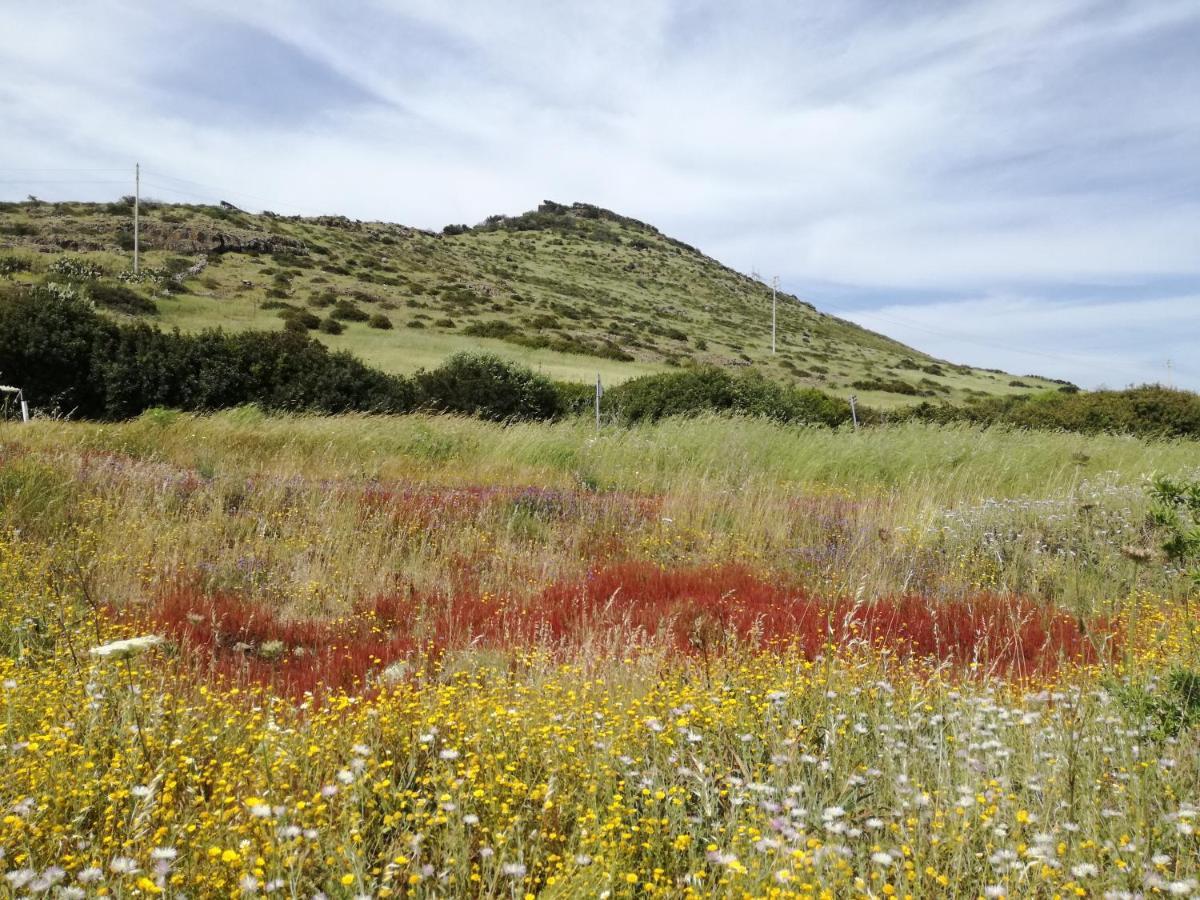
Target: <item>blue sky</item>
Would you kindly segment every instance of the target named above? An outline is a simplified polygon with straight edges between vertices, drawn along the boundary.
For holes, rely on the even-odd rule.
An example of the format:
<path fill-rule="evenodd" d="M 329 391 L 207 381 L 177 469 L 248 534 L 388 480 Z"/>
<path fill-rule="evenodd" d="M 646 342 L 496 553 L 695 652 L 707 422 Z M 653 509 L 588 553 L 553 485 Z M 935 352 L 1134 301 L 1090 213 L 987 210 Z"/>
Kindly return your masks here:
<path fill-rule="evenodd" d="M 940 2 L 459 2 L 33 2 L 7 0 L 0 58 L 0 197 L 101 198 L 129 192 L 126 174 L 139 159 L 146 171 L 143 193 L 169 200 L 230 200 L 247 208 L 306 213 L 332 212 L 430 227 L 530 209 L 543 199 L 592 202 L 644 219 L 742 271 L 779 275 L 784 286 L 819 306 L 954 361 L 1068 378 L 1090 387 L 1156 380 L 1200 388 L 1200 3 L 1075 0 Z"/>

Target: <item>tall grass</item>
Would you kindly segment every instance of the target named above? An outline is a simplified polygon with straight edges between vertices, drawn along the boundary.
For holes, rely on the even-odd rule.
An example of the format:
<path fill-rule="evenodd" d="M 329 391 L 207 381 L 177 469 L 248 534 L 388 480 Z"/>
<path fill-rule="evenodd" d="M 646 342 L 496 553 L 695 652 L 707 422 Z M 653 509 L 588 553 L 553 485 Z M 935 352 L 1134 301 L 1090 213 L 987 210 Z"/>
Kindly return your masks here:
<path fill-rule="evenodd" d="M 1110 471 L 1129 483 L 1157 470 L 1176 471 L 1198 464 L 1195 441 L 1147 441 L 1130 437 L 986 429 L 965 425 L 934 426 L 915 423 L 858 431 L 782 426 L 758 419 L 702 417 L 596 432 L 588 420 L 502 425 L 446 416 L 266 416 L 249 407 L 206 417 L 153 411 L 132 422 L 110 425 L 39 421 L 25 430 L 6 424 L 1 433 L 23 445 L 109 451 L 200 470 L 245 475 L 264 472 L 320 477 L 426 478 L 449 482 L 582 484 L 612 489 L 666 492 L 704 480 L 710 484 L 739 489 L 749 484 L 833 486 L 857 492 L 904 491 L 939 503 L 1031 495 L 1042 497 L 1069 493 L 1084 477 Z"/>

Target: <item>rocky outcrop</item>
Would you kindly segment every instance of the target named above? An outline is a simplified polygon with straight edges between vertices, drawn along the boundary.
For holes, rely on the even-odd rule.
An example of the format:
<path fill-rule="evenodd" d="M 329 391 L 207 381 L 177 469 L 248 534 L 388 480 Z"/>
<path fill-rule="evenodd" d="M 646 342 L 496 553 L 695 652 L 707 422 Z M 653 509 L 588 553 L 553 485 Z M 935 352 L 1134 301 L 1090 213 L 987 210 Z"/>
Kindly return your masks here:
<path fill-rule="evenodd" d="M 229 252 L 269 252 L 284 251 L 301 254 L 308 253 L 305 244 L 297 239 L 273 234 L 235 229 L 218 229 L 190 223 L 180 224 L 148 222 L 142 226 L 140 240 L 142 246 L 147 249 L 160 249 L 183 254 L 217 254 Z"/>
<path fill-rule="evenodd" d="M 143 250 L 163 250 L 186 255 L 250 252 L 267 253 L 281 251 L 304 255 L 309 251 L 302 240 L 255 230 L 216 227 L 200 222 L 171 223 L 144 218 L 140 225 L 140 245 Z M 89 220 L 67 219 L 49 219 L 39 223 L 38 231 L 26 241 L 42 250 L 71 252 L 127 250 L 132 248 L 132 223 L 128 218 L 112 216 Z"/>

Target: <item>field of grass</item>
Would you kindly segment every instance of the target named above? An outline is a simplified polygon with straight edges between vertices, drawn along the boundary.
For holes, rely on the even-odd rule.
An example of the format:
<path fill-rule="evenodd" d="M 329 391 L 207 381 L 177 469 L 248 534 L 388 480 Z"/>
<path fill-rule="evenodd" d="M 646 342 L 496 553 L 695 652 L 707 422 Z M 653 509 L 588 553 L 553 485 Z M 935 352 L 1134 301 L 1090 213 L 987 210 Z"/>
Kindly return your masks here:
<path fill-rule="evenodd" d="M 865 404 L 886 409 L 930 398 L 954 401 L 1058 388 L 1060 384 L 940 361 L 818 310 L 791 295 L 781 295 L 778 313 L 778 354 L 770 353 L 770 288 L 644 225 L 591 207 L 516 216 L 505 225 L 443 236 L 387 223 L 364 223 L 334 217 L 289 219 L 210 207 L 150 204 L 142 216 L 144 264 L 151 269 L 186 268 L 206 259 L 203 270 L 183 281 L 184 291 L 164 294 L 161 282 L 147 281 L 135 287 L 159 306 L 155 319 L 163 328 L 283 328 L 282 313 L 301 310 L 326 318 L 340 299 L 363 314 L 383 316 L 392 328 L 374 329 L 365 321 L 343 320 L 344 334 L 312 333 L 333 348 L 347 349 L 384 370 L 404 374 L 442 362 L 451 352 L 485 348 L 564 380 L 592 382 L 598 370 L 609 384 L 673 366 L 696 364 L 755 368 L 778 380 L 858 396 Z M 131 210 L 118 205 L 60 203 L 0 205 L 0 259 L 20 258 L 29 270 L 8 275 L 17 281 L 39 282 L 62 256 L 96 262 L 109 279 L 130 268 Z M 202 254 L 218 238 L 234 250 Z"/>
<path fill-rule="evenodd" d="M 128 423 L 0 423 L 0 883 L 15 896 L 556 897 L 1196 896 L 1200 874 L 1200 662 L 1188 580 L 1159 556 L 1145 486 L 1153 472 L 1196 478 L 1196 443 L 910 425 L 857 432 L 783 427 L 758 420 L 708 418 L 597 432 L 585 422 L 504 426 L 447 417 L 270 417 L 245 408 L 205 418 L 156 410 Z"/>

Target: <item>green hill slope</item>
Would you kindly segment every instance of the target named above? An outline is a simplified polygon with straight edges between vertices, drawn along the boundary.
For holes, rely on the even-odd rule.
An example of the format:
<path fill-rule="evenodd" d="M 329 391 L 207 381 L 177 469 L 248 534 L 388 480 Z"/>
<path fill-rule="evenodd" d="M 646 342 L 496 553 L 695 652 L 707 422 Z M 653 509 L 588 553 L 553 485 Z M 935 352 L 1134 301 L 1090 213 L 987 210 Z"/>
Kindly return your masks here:
<path fill-rule="evenodd" d="M 125 287 L 154 306 L 139 304 L 117 289 L 94 298 L 99 305 L 189 331 L 218 326 L 228 330 L 283 328 L 287 319 L 306 323 L 321 340 L 387 371 L 406 373 L 436 364 L 459 349 L 485 349 L 528 364 L 558 379 L 591 381 L 599 371 L 609 384 L 673 366 L 707 363 L 730 367 L 753 366 L 776 379 L 859 396 L 866 403 L 885 408 L 931 397 L 955 401 L 1056 387 L 1061 383 L 950 364 L 815 309 L 812 305 L 782 292 L 778 299 L 778 353 L 771 353 L 771 289 L 638 221 L 587 204 L 542 204 L 537 211 L 514 217 L 494 216 L 476 227 L 450 226 L 442 233 L 333 216 L 306 218 L 247 213 L 230 207 L 142 203 L 140 237 L 144 278 L 131 280 L 132 210 L 128 203 L 0 203 L 0 274 L 30 283 L 54 278 L 81 264 L 100 286 Z"/>

